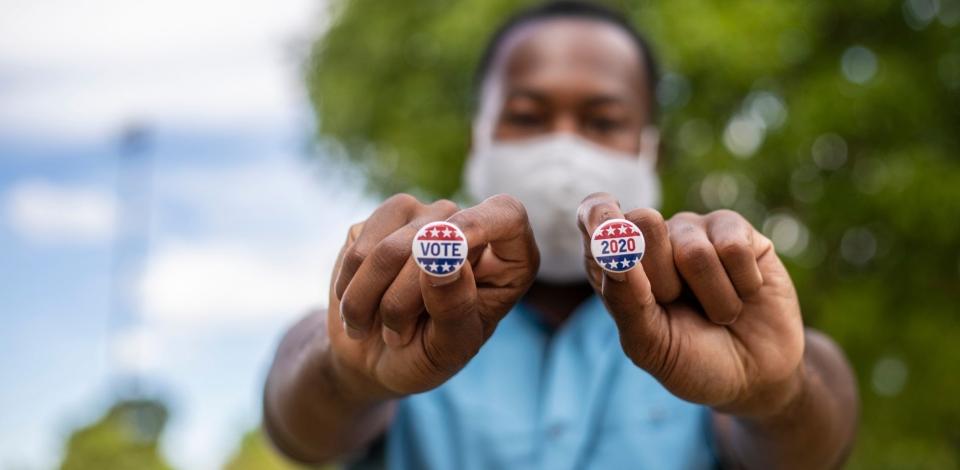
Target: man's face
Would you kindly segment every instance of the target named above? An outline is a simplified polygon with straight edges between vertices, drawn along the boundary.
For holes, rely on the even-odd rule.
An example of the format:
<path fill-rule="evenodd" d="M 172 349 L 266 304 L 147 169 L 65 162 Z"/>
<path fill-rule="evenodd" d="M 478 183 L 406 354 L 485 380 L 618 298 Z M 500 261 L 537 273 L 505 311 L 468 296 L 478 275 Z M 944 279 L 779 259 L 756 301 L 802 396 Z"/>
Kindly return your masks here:
<path fill-rule="evenodd" d="M 475 139 L 504 141 L 522 139 L 560 132 L 573 133 L 610 149 L 632 154 L 639 152 L 641 131 L 653 122 L 648 114 L 650 96 L 646 91 L 646 74 L 636 45 L 626 32 L 613 25 L 598 20 L 561 18 L 536 21 L 520 26 L 508 35 L 502 44 L 483 86 L 479 111 L 475 124 Z"/>

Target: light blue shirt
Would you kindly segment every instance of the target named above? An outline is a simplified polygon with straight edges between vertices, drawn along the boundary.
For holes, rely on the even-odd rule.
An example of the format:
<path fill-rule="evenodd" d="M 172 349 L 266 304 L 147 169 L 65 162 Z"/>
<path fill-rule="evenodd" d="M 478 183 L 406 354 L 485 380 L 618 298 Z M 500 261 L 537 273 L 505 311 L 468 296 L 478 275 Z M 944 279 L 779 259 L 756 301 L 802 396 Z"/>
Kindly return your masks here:
<path fill-rule="evenodd" d="M 560 329 L 552 333 L 528 306 L 520 304 L 501 321 L 492 337 L 463 370 L 437 389 L 401 400 L 397 416 L 387 434 L 386 459 L 389 469 L 541 469 L 548 470 L 597 469 L 699 469 L 716 467 L 707 408 L 679 400 L 664 389 L 654 378 L 634 365 L 621 350 L 617 328 L 597 296 L 582 303 Z"/>

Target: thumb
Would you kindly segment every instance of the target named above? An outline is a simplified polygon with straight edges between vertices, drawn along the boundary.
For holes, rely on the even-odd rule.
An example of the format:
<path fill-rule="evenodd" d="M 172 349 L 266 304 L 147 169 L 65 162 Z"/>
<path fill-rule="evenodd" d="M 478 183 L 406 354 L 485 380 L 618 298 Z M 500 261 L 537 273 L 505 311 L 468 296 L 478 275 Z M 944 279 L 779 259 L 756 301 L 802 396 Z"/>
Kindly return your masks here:
<path fill-rule="evenodd" d="M 626 354 L 638 366 L 658 377 L 665 362 L 665 351 L 669 351 L 670 333 L 670 326 L 663 308 L 656 302 L 650 283 L 643 269 L 634 269 L 625 273 L 623 280 L 617 280 L 609 276 L 602 276 L 601 296 L 619 331 L 621 344 Z"/>

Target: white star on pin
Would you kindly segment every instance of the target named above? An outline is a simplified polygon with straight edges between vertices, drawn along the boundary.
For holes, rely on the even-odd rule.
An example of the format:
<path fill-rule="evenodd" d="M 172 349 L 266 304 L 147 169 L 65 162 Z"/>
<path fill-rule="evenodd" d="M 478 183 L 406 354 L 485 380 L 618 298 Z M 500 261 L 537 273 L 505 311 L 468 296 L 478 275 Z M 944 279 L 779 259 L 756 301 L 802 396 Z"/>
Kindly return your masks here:
<path fill-rule="evenodd" d="M 614 232 L 614 230 L 612 227 L 608 227 L 606 230 L 606 232 L 608 236 L 612 236 Z"/>
<path fill-rule="evenodd" d="M 449 272 L 451 268 L 451 266 L 445 262 L 444 264 L 443 262 L 442 268 L 444 272 Z"/>
<path fill-rule="evenodd" d="M 429 230 L 429 234 L 430 233 L 432 237 L 437 237 L 439 232 L 436 228 L 432 228 L 434 229 Z"/>
<path fill-rule="evenodd" d="M 436 262 L 433 262 L 433 263 L 429 265 L 430 270 L 436 273 L 439 266 Z"/>
<path fill-rule="evenodd" d="M 449 238 L 453 232 L 453 231 L 449 229 L 446 229 L 442 231 L 444 237 Z"/>
<path fill-rule="evenodd" d="M 624 229 L 622 225 L 618 227 L 618 232 L 619 234 L 623 234 L 624 233 Z"/>

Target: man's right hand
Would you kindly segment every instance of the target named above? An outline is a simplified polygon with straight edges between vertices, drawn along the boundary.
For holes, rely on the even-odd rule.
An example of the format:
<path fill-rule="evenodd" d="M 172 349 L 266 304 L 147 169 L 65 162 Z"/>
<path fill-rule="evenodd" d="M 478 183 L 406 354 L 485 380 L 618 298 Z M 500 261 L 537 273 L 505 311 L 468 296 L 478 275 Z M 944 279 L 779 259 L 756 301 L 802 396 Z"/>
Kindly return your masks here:
<path fill-rule="evenodd" d="M 425 206 L 409 195 L 402 194 L 389 198 L 365 221 L 352 226 L 332 275 L 327 323 L 335 375 L 340 387 L 354 399 L 377 401 L 428 390 L 439 386 L 466 365 L 493 332 L 497 324 L 533 283 L 539 264 L 539 255 L 525 210 L 519 201 L 508 195 L 494 196 L 469 209 L 461 210 L 451 201 L 439 201 Z M 434 277 L 420 271 L 411 255 L 412 240 L 419 228 L 428 223 L 443 220 L 451 222 L 464 232 L 469 246 L 468 259 L 457 275 Z"/>

